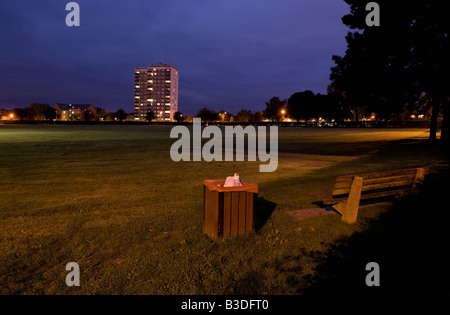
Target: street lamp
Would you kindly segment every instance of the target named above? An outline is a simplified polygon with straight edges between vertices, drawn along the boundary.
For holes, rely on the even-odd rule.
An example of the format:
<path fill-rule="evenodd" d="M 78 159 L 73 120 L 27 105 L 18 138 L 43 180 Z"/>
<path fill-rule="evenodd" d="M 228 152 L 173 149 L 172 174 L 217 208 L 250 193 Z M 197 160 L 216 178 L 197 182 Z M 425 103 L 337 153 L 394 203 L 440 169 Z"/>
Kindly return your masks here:
<path fill-rule="evenodd" d="M 285 109 L 283 109 L 281 110 L 282 118 L 281 116 L 281 121 L 284 121 L 285 116 L 284 118 L 284 116 L 286 112 Z"/>

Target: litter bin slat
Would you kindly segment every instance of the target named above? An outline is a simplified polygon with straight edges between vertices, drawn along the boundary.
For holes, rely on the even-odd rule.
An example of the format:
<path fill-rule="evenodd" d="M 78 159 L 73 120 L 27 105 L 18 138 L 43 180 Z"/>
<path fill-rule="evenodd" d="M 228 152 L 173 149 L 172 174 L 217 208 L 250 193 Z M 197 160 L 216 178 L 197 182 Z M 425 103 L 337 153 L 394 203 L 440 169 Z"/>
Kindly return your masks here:
<path fill-rule="evenodd" d="M 247 202 L 246 221 L 246 230 L 254 230 L 255 226 L 254 228 L 255 219 L 254 221 L 255 214 L 254 211 L 254 200 L 255 196 L 252 194 L 247 194 Z"/>
<path fill-rule="evenodd" d="M 204 198 L 205 209 L 203 217 L 204 217 L 203 226 L 203 230 L 208 232 L 209 235 L 214 238 L 218 236 L 218 231 L 214 232 L 217 228 L 219 219 L 219 211 L 218 192 L 212 192 L 205 189 Z"/>
<path fill-rule="evenodd" d="M 244 234 L 255 230 L 255 226 L 256 214 L 255 207 L 258 190 L 258 185 L 246 181 L 242 181 L 243 186 L 235 187 L 223 187 L 224 180 L 204 180 L 204 199 L 203 232 L 210 237 L 214 239 L 220 239 Z"/>
<path fill-rule="evenodd" d="M 246 192 L 239 192 L 239 208 L 238 213 L 239 211 L 238 218 L 239 222 L 238 223 L 238 234 L 240 235 L 245 233 L 246 231 L 246 201 L 247 199 Z"/>
<path fill-rule="evenodd" d="M 223 237 L 227 237 L 231 236 L 231 208 L 232 210 L 231 203 L 232 193 L 230 192 L 224 192 L 224 197 L 223 218 Z"/>

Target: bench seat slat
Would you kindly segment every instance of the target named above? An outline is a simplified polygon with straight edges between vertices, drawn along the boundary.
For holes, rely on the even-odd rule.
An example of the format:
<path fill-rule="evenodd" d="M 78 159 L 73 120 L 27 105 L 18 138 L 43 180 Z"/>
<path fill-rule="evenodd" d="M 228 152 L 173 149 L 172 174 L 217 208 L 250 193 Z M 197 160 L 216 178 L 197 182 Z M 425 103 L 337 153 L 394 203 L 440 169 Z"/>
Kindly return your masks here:
<path fill-rule="evenodd" d="M 378 191 L 367 193 L 362 193 L 360 199 L 363 200 L 372 199 L 391 196 L 397 196 L 407 194 L 410 192 L 410 188 L 402 188 L 393 190 L 385 191 Z M 339 196 L 333 196 L 331 191 L 325 191 L 321 192 L 311 193 L 312 196 L 323 202 L 323 204 L 328 205 L 339 203 L 348 200 L 348 194 Z"/>
<path fill-rule="evenodd" d="M 318 200 L 322 201 L 325 204 L 330 204 L 337 203 L 341 201 L 347 200 L 348 196 L 349 195 L 337 198 L 339 197 L 333 197 L 332 192 L 333 191 L 322 191 L 318 192 L 315 192 L 311 193 L 312 196 Z"/>
<path fill-rule="evenodd" d="M 403 175 L 407 175 L 416 174 L 417 170 L 417 168 L 412 168 L 414 169 L 408 169 L 391 171 L 383 172 L 378 172 L 362 174 L 349 175 L 339 176 L 336 178 L 336 182 L 346 182 L 350 181 L 350 183 L 355 176 L 359 176 L 363 178 L 364 180 L 371 179 L 386 177 L 398 176 Z"/>
<path fill-rule="evenodd" d="M 412 188 L 409 187 L 405 188 L 400 188 L 393 190 L 384 191 L 380 191 L 368 193 L 367 194 L 363 193 L 361 195 L 361 199 L 368 199 L 384 197 L 391 196 L 395 196 L 402 195 L 410 193 L 411 189 Z"/>
<path fill-rule="evenodd" d="M 364 185 L 364 181 L 363 180 L 363 185 L 361 190 L 362 192 L 375 190 L 380 189 L 388 189 L 393 190 L 397 187 L 412 186 L 412 180 L 403 180 L 405 181 L 400 181 L 381 183 L 380 184 Z M 344 188 L 340 189 L 335 189 L 333 190 L 333 194 L 334 196 L 347 194 L 350 192 L 350 188 Z"/>
<path fill-rule="evenodd" d="M 411 174 L 409 175 L 405 175 L 386 177 L 382 178 L 370 179 L 363 180 L 363 186 L 367 186 L 377 184 L 378 184 L 403 181 L 413 181 L 415 177 L 415 174 Z M 348 182 L 336 182 L 334 189 L 350 188 L 352 182 L 350 181 L 346 181 Z"/>

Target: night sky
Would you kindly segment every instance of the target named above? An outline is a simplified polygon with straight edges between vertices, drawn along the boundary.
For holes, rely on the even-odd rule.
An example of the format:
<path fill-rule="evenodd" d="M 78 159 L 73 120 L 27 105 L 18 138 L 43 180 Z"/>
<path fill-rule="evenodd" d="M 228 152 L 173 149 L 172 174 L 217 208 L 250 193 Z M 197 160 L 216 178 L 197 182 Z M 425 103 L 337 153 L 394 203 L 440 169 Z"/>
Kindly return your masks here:
<path fill-rule="evenodd" d="M 207 107 L 218 111 L 222 109 L 236 114 L 242 107 L 254 111 L 263 110 L 267 101 L 272 97 L 288 98 L 293 93 L 309 89 L 317 93 L 326 93 L 333 54 L 344 55 L 346 47 L 345 36 L 348 31 L 340 19 L 349 12 L 349 6 L 342 0 L 133 0 L 124 1 L 100 0 L 77 0 L 80 7 L 80 27 L 69 27 L 65 24 L 67 0 L 1 0 L 0 5 L 0 108 L 26 107 L 33 102 L 50 104 L 61 103 L 88 103 L 114 111 L 120 108 L 133 113 L 134 87 L 134 68 L 161 62 L 174 65 L 179 68 L 179 110 L 187 115 L 196 114 L 200 108 Z"/>

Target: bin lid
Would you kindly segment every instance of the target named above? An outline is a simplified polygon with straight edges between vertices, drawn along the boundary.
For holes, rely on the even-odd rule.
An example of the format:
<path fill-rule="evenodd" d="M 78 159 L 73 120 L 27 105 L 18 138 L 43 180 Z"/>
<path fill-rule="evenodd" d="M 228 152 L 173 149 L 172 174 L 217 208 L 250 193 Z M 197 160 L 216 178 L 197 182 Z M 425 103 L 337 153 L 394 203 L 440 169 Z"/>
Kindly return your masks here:
<path fill-rule="evenodd" d="M 225 179 L 207 179 L 209 180 L 204 180 L 204 185 L 206 185 L 207 186 L 209 190 L 221 192 L 246 191 L 245 192 L 259 193 L 258 192 L 258 185 L 244 180 L 241 180 L 242 186 L 228 187 L 224 187 L 225 181 Z"/>

